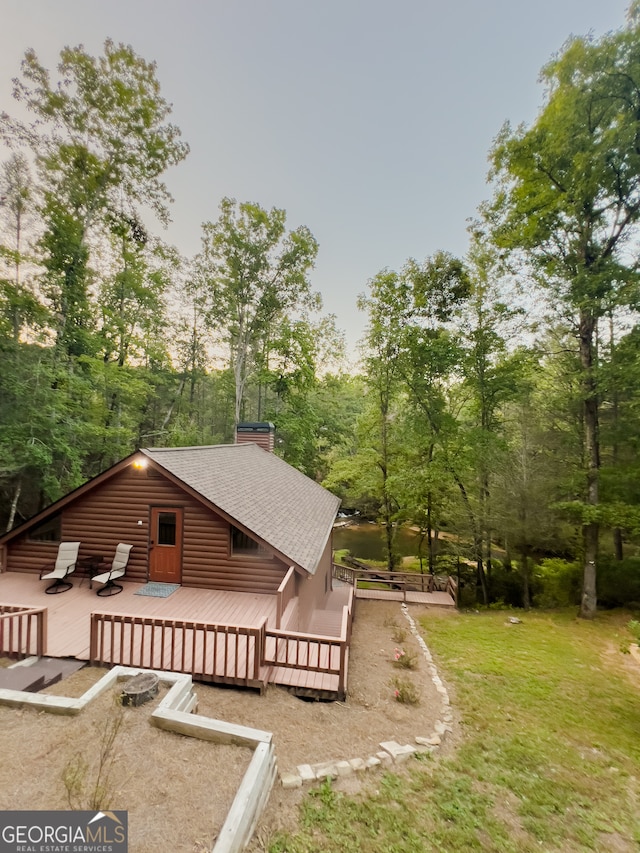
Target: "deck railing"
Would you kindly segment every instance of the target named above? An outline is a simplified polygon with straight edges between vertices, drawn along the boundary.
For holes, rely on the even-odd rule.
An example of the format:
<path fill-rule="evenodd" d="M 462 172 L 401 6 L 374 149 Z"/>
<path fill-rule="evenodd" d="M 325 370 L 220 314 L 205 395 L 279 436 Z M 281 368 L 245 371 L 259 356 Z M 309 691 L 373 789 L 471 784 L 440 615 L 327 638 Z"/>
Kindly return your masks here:
<path fill-rule="evenodd" d="M 22 658 L 32 655 L 43 656 L 46 652 L 47 620 L 47 609 L 43 607 L 37 608 L 30 608 L 8 605 L 0 605 L 0 653 Z"/>
<path fill-rule="evenodd" d="M 285 576 L 277 590 L 276 613 L 276 626 L 279 630 L 282 626 L 282 618 L 289 603 L 295 596 L 295 569 L 291 565 Z"/>
<path fill-rule="evenodd" d="M 403 601 L 407 600 L 407 591 L 432 592 L 435 587 L 433 583 L 433 579 L 428 575 L 417 575 L 408 580 L 404 573 L 388 572 L 376 572 L 369 574 L 361 574 L 356 578 L 355 585 L 355 589 L 374 589 L 393 590 L 401 592 Z M 421 583 L 416 583 L 414 578 L 422 579 Z"/>
<path fill-rule="evenodd" d="M 447 578 L 447 582 L 445 590 L 453 599 L 457 607 L 458 605 L 458 583 L 456 578 L 450 576 Z"/>
<path fill-rule="evenodd" d="M 408 591 L 430 592 L 441 591 L 448 593 L 457 605 L 457 581 L 455 577 L 442 575 L 423 574 L 415 572 L 388 572 L 376 569 L 349 567 L 333 563 L 333 577 L 337 579 L 350 584 L 357 588 L 381 588 L 402 591 L 404 600 Z"/>
<path fill-rule="evenodd" d="M 248 686 L 263 686 L 264 680 L 261 672 L 266 624 L 266 617 L 258 627 L 226 625 L 202 622 L 142 617 L 94 612 L 91 616 L 90 663 L 105 663 L 189 673 L 194 677 Z"/>
<path fill-rule="evenodd" d="M 332 566 L 332 574 L 334 578 L 343 582 L 353 585 L 355 584 L 355 580 L 358 575 L 358 570 L 344 565 L 333 563 Z"/>
<path fill-rule="evenodd" d="M 443 579 L 441 585 L 436 577 L 430 574 L 421 574 L 413 572 L 391 572 L 375 569 L 367 571 L 353 570 L 355 574 L 354 584 L 355 588 L 379 588 L 391 590 L 402 591 L 405 597 L 407 591 L 432 592 L 444 586 L 447 579 Z"/>
<path fill-rule="evenodd" d="M 347 604 L 343 606 L 339 636 L 318 635 L 267 627 L 266 617 L 258 627 L 224 625 L 212 623 L 143 617 L 95 612 L 91 613 L 90 660 L 92 664 L 121 665 L 189 673 L 196 678 L 246 686 L 264 687 L 271 667 L 281 667 L 337 675 L 337 694 L 345 696 L 354 596 L 353 587 L 349 592 Z"/>

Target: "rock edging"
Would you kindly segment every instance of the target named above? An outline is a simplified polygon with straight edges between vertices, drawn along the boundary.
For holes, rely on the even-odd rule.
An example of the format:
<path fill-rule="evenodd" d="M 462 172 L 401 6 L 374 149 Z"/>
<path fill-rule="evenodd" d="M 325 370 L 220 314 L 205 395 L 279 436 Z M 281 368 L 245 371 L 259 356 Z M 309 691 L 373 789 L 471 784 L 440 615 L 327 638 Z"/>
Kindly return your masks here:
<path fill-rule="evenodd" d="M 415 746 L 410 744 L 399 744 L 394 741 L 379 742 L 381 750 L 365 759 L 359 757 L 348 759 L 298 765 L 295 772 L 285 772 L 280 774 L 280 780 L 283 788 L 295 788 L 331 777 L 334 778 L 346 776 L 380 767 L 387 767 L 407 761 L 411 755 L 419 753 L 433 753 L 440 747 L 448 732 L 452 732 L 453 715 L 451 709 L 448 691 L 439 675 L 432 656 L 409 611 L 407 605 L 403 602 L 401 609 L 411 632 L 417 640 L 426 662 L 429 675 L 441 700 L 441 708 L 432 733 L 427 736 L 416 735 Z"/>

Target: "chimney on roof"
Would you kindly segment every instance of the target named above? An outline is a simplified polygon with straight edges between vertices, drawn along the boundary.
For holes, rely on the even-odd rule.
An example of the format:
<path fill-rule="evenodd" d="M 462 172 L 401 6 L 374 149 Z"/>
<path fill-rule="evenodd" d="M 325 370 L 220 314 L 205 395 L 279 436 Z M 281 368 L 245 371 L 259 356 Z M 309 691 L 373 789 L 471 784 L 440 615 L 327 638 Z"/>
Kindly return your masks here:
<path fill-rule="evenodd" d="M 243 422 L 236 425 L 236 443 L 239 444 L 252 442 L 270 452 L 274 451 L 274 441 L 275 427 L 273 423 L 269 422 Z"/>

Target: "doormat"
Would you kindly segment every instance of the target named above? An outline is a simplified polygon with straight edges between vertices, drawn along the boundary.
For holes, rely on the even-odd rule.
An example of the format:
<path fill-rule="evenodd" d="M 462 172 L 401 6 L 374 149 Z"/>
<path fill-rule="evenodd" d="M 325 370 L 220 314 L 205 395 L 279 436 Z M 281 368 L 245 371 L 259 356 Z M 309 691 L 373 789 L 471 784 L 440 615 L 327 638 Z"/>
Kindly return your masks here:
<path fill-rule="evenodd" d="M 174 584 L 155 582 L 148 582 L 133 594 L 154 597 L 165 598 L 169 596 L 178 589 L 180 588 L 180 584 Z"/>

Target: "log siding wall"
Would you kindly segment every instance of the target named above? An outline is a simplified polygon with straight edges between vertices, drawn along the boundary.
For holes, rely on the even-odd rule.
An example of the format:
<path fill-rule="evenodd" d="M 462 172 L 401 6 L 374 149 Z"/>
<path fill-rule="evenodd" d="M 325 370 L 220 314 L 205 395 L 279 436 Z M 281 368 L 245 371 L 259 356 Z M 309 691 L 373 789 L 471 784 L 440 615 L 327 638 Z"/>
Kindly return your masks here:
<path fill-rule="evenodd" d="M 260 593 L 275 593 L 288 568 L 281 560 L 262 556 L 230 555 L 230 524 L 155 471 L 149 477 L 148 471 L 128 467 L 62 509 L 62 537 L 64 541 L 81 541 L 80 558 L 97 554 L 111 560 L 119 541 L 133 544 L 127 572 L 127 580 L 144 583 L 147 579 L 150 506 L 181 507 L 184 512 L 182 581 L 184 586 L 232 591 Z M 29 541 L 27 534 L 9 543 L 6 567 L 9 571 L 39 572 L 46 563 L 56 558 L 58 543 Z"/>

